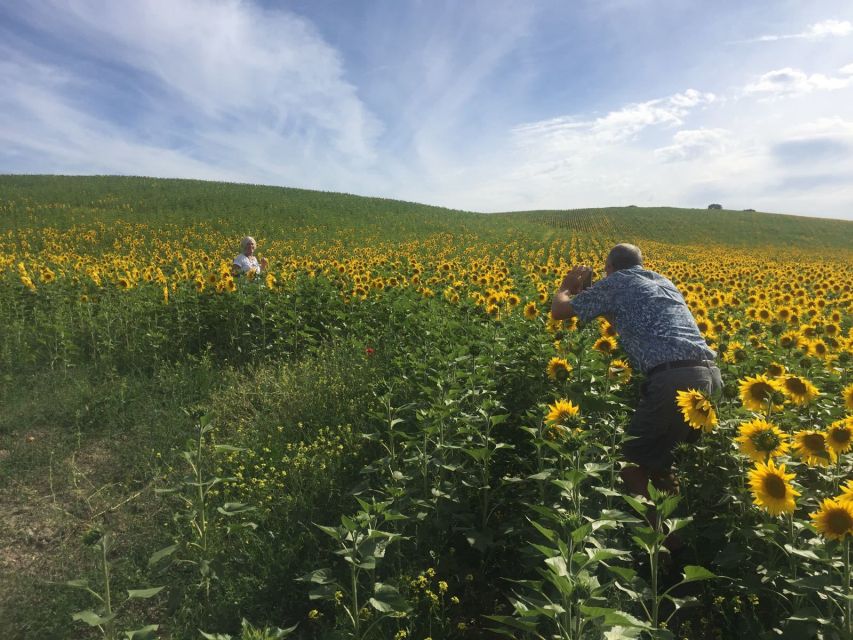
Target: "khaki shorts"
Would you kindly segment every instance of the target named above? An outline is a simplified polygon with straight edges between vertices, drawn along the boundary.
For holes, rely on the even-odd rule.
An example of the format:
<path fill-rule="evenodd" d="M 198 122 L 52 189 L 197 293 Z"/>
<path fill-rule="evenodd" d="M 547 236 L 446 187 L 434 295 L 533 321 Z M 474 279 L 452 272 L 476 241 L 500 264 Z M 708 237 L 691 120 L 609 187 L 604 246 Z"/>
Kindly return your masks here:
<path fill-rule="evenodd" d="M 685 421 L 676 401 L 678 391 L 695 389 L 710 397 L 718 395 L 722 389 L 720 370 L 715 366 L 697 366 L 671 369 L 652 374 L 642 385 L 640 403 L 626 430 L 626 435 L 634 437 L 623 443 L 623 454 L 628 461 L 641 465 L 652 471 L 667 471 L 675 460 L 672 453 L 676 445 L 682 442 L 696 442 L 702 431 L 690 427 Z"/>

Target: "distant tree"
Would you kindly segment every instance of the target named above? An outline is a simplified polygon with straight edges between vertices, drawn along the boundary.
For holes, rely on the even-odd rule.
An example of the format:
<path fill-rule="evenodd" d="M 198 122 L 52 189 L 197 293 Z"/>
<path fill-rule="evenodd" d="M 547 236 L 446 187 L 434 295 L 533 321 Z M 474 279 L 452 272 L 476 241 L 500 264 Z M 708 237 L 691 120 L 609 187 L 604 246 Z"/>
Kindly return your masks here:
<path fill-rule="evenodd" d="M 722 210 L 723 208 L 721 204 L 714 203 L 708 205 L 708 209 L 711 210 Z"/>
<path fill-rule="evenodd" d="M 745 212 L 754 212 L 757 210 L 750 208 L 748 208 L 743 210 Z"/>

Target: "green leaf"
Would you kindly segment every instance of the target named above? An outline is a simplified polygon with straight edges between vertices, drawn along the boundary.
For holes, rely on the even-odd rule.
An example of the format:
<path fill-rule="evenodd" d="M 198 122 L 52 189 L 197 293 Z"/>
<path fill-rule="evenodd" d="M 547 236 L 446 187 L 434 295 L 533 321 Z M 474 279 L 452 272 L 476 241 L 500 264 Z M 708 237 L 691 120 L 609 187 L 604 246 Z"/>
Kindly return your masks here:
<path fill-rule="evenodd" d="M 66 581 L 65 585 L 70 587 L 88 589 L 90 585 L 86 579 L 75 579 L 77 580 Z"/>
<path fill-rule="evenodd" d="M 571 537 L 574 543 L 579 543 L 583 540 L 590 534 L 592 530 L 592 526 L 589 522 L 577 528 L 571 532 Z"/>
<path fill-rule="evenodd" d="M 717 578 L 717 576 L 703 567 L 695 565 L 688 565 L 684 567 L 683 577 L 684 575 L 683 583 Z"/>
<path fill-rule="evenodd" d="M 146 599 L 154 596 L 164 589 L 166 587 L 163 586 L 144 589 L 128 590 L 128 597 L 132 599 Z"/>
<path fill-rule="evenodd" d="M 396 587 L 389 585 L 377 582 L 374 587 L 374 592 L 373 597 L 369 598 L 369 603 L 378 611 L 385 613 L 397 612 L 401 613 L 409 610 L 408 604 L 398 591 Z"/>
<path fill-rule="evenodd" d="M 790 544 L 785 544 L 784 548 L 789 554 L 811 560 L 819 560 L 819 558 L 813 551 L 809 550 L 803 550 L 792 547 Z"/>
<path fill-rule="evenodd" d="M 220 633 L 209 634 L 205 632 L 199 630 L 203 638 L 207 640 L 233 640 L 232 636 L 228 634 L 218 634 Z"/>
<path fill-rule="evenodd" d="M 315 523 L 315 526 L 325 533 L 330 536 L 336 540 L 341 541 L 341 533 L 338 528 L 334 527 L 327 526 L 321 525 Z"/>
<path fill-rule="evenodd" d="M 253 506 L 239 502 L 229 502 L 217 508 L 217 512 L 230 517 L 242 513 L 244 513 L 255 510 Z"/>
<path fill-rule="evenodd" d="M 493 427 L 501 424 L 507 420 L 510 416 L 510 414 L 499 414 L 490 417 L 490 422 Z"/>
<path fill-rule="evenodd" d="M 156 638 L 155 632 L 159 629 L 159 625 L 154 624 L 135 630 L 124 632 L 125 636 L 125 640 L 155 640 Z"/>
<path fill-rule="evenodd" d="M 535 521 L 530 520 L 531 524 L 547 539 L 552 542 L 554 542 L 557 540 L 558 536 L 556 532 L 541 525 Z"/>
<path fill-rule="evenodd" d="M 321 568 L 308 573 L 296 579 L 298 582 L 306 582 L 323 585 L 332 584 L 334 581 L 330 570 L 326 568 Z"/>
<path fill-rule="evenodd" d="M 82 621 L 91 626 L 100 626 L 105 624 L 115 618 L 115 613 L 105 617 L 101 617 L 91 610 L 87 610 L 72 614 L 72 619 L 76 621 Z"/>
<path fill-rule="evenodd" d="M 567 577 L 569 574 L 565 559 L 559 556 L 552 557 L 545 560 L 545 564 L 548 565 L 555 574 L 562 577 Z"/>
<path fill-rule="evenodd" d="M 616 626 L 605 632 L 603 636 L 604 640 L 633 640 L 640 637 L 643 630 L 636 627 L 628 627 Z"/>
<path fill-rule="evenodd" d="M 608 625 L 619 625 L 625 627 L 631 627 L 645 629 L 649 628 L 649 624 L 640 620 L 629 614 L 613 608 L 589 606 L 581 604 L 580 609 L 583 613 L 592 618 L 603 618 L 603 624 Z"/>
<path fill-rule="evenodd" d="M 180 545 L 175 544 L 163 548 L 157 551 L 152 554 L 148 561 L 148 567 L 150 568 L 164 558 L 170 555 L 176 551 Z"/>
<path fill-rule="evenodd" d="M 218 453 L 221 452 L 241 452 L 247 449 L 225 444 L 218 444 L 214 446 L 214 451 Z"/>
<path fill-rule="evenodd" d="M 636 511 L 640 514 L 643 515 L 648 511 L 648 507 L 642 502 L 633 496 L 623 495 L 623 499 Z"/>

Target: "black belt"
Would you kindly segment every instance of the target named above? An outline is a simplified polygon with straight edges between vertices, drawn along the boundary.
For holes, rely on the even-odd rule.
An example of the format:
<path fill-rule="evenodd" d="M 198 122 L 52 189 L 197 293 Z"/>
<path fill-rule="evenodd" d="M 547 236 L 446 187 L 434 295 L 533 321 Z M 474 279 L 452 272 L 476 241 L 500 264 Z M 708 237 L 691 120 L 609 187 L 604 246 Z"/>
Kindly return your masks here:
<path fill-rule="evenodd" d="M 671 369 L 691 367 L 710 367 L 715 366 L 715 362 L 710 360 L 678 360 L 657 365 L 646 372 L 647 377 L 651 376 L 657 373 Z"/>

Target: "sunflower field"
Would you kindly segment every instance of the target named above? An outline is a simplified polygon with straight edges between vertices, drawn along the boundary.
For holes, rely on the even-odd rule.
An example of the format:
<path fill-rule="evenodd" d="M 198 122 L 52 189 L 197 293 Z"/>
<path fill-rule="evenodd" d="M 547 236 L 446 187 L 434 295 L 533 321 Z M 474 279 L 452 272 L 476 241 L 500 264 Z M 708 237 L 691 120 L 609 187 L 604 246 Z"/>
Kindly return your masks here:
<path fill-rule="evenodd" d="M 0 527 L 0 626 L 9 638 L 433 638 L 853 638 L 851 551 L 853 512 L 853 223 L 754 213 L 635 208 L 481 215 L 393 201 L 286 189 L 135 178 L 0 177 L 0 491 L 6 511 Z M 720 363 L 725 388 L 719 398 L 684 391 L 677 403 L 700 438 L 678 450 L 676 490 L 627 495 L 619 480 L 623 434 L 643 380 L 620 349 L 619 336 L 605 320 L 585 324 L 549 320 L 550 298 L 571 266 L 586 263 L 601 272 L 608 248 L 620 240 L 641 246 L 648 266 L 677 284 Z M 233 276 L 229 265 L 248 233 L 270 266 L 262 273 Z"/>

